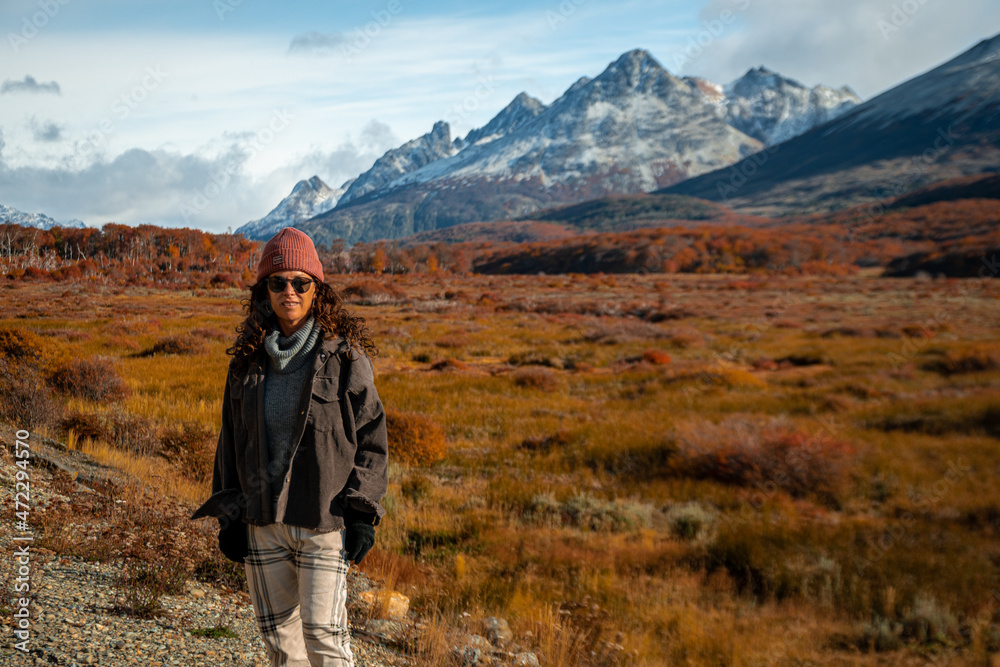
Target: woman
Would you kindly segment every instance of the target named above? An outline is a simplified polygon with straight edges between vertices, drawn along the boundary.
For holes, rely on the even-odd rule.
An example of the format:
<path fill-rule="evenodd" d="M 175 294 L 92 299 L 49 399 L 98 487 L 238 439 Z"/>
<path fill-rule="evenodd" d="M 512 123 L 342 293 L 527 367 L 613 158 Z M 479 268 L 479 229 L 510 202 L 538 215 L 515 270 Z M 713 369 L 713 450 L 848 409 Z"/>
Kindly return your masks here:
<path fill-rule="evenodd" d="M 219 547 L 229 559 L 244 563 L 255 614 L 272 665 L 353 665 L 346 609 L 346 576 L 350 560 L 359 563 L 374 543 L 374 528 L 385 514 L 380 502 L 387 489 L 387 442 L 384 411 L 374 385 L 370 355 L 378 354 L 362 318 L 348 316 L 337 293 L 323 281 L 323 267 L 308 235 L 286 226 L 265 245 L 249 300 L 244 301 L 245 320 L 238 326 L 224 392 L 221 430 L 215 458 L 212 495 L 191 517 L 216 516 L 220 521 Z"/>

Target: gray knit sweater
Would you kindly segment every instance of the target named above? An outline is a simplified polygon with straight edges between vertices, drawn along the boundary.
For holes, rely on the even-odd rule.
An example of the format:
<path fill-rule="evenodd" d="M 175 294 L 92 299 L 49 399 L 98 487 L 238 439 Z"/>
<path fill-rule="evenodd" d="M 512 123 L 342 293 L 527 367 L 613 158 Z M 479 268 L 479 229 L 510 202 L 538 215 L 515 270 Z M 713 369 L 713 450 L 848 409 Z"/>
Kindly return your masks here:
<path fill-rule="evenodd" d="M 272 481 L 274 507 L 283 485 L 281 481 L 288 469 L 292 449 L 297 405 L 311 365 L 306 362 L 311 360 L 320 330 L 315 324 L 314 318 L 310 318 L 302 327 L 286 338 L 278 328 L 265 337 L 264 346 L 269 358 L 269 366 L 264 386 L 264 413 L 270 464 L 268 468 Z"/>

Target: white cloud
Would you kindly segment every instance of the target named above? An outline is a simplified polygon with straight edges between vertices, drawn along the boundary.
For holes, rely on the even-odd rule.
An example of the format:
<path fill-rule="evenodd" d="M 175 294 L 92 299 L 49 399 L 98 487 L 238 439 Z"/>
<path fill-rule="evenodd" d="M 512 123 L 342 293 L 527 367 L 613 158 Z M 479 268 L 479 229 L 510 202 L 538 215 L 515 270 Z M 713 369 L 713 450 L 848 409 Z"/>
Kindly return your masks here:
<path fill-rule="evenodd" d="M 702 26 L 693 36 L 705 43 L 701 54 L 686 61 L 683 73 L 700 75 L 725 84 L 760 64 L 811 86 L 821 83 L 833 87 L 849 85 L 865 100 L 952 58 L 990 35 L 982 32 L 1000 26 L 1000 4 L 992 0 L 955 0 L 947 3 L 929 0 L 844 0 L 833 4 L 825 0 L 770 0 L 766 3 L 749 0 L 710 0 L 701 11 Z M 733 14 L 730 23 L 721 20 L 726 10 Z M 885 30 L 883 22 L 888 22 L 895 30 Z M 723 23 L 719 36 L 711 33 Z"/>
<path fill-rule="evenodd" d="M 129 224 L 149 223 L 175 227 L 184 226 L 219 232 L 265 215 L 288 193 L 297 181 L 317 175 L 334 187 L 368 169 L 385 148 L 398 142 L 390 126 L 373 119 L 355 138 L 332 149 L 314 147 L 261 175 L 251 174 L 247 167 L 256 154 L 268 148 L 254 133 L 229 133 L 227 143 L 218 142 L 198 153 L 181 153 L 177 151 L 130 149 L 108 161 L 98 156 L 82 170 L 68 165 L 56 167 L 8 166 L 2 161 L 3 134 L 0 130 L 0 201 L 28 212 L 43 212 L 58 220 L 79 218 L 94 226 L 108 221 Z"/>

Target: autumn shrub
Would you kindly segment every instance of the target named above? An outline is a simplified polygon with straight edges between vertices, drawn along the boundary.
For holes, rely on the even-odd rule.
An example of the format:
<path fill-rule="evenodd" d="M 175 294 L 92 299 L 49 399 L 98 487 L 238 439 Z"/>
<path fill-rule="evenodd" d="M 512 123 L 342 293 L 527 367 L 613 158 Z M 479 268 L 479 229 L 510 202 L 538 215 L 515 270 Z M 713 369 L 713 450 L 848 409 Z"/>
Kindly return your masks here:
<path fill-rule="evenodd" d="M 56 269 L 51 272 L 51 276 L 59 282 L 82 279 L 83 275 L 79 267 L 74 263 Z"/>
<path fill-rule="evenodd" d="M 941 436 L 952 434 L 978 434 L 982 433 L 1000 438 L 1000 404 L 994 399 L 981 402 L 961 400 L 917 400 L 885 408 L 883 414 L 878 414 L 863 420 L 864 425 L 889 432 L 895 431 L 923 433 L 928 435 Z"/>
<path fill-rule="evenodd" d="M 652 323 L 656 323 L 673 320 L 677 320 L 696 317 L 697 313 L 685 307 L 673 305 L 674 306 L 663 306 L 657 309 L 652 309 L 645 315 L 645 319 Z"/>
<path fill-rule="evenodd" d="M 92 339 L 93 335 L 88 331 L 82 331 L 77 329 L 62 328 L 58 329 L 50 329 L 45 331 L 44 335 L 58 338 L 73 342 L 88 341 Z"/>
<path fill-rule="evenodd" d="M 178 467 L 189 477 L 198 481 L 205 481 L 211 478 L 214 464 L 217 435 L 213 430 L 194 422 L 186 422 L 179 425 L 172 425 L 165 428 L 159 436 L 160 445 L 157 453 Z"/>
<path fill-rule="evenodd" d="M 650 526 L 652 510 L 648 504 L 630 501 L 602 499 L 586 493 L 580 493 L 561 501 L 551 494 L 536 494 L 522 511 L 526 521 L 558 526 L 569 526 L 585 530 L 612 532 L 632 530 Z"/>
<path fill-rule="evenodd" d="M 194 336 L 189 334 L 167 337 L 159 340 L 152 346 L 137 355 L 141 357 L 148 357 L 158 355 L 192 355 L 200 353 L 204 350 L 204 346 L 203 342 Z"/>
<path fill-rule="evenodd" d="M 219 272 L 220 273 L 215 273 L 209 281 L 210 286 L 218 288 L 231 287 L 239 287 L 240 285 L 238 276 L 236 274 Z"/>
<path fill-rule="evenodd" d="M 27 267 L 24 271 L 22 279 L 24 281 L 37 282 L 49 282 L 53 280 L 52 275 L 46 270 L 35 267 Z"/>
<path fill-rule="evenodd" d="M 521 368 L 513 373 L 513 378 L 514 384 L 520 387 L 538 389 L 545 391 L 552 391 L 558 388 L 559 383 L 558 378 L 555 373 L 545 368 L 530 367 L 528 368 Z"/>
<path fill-rule="evenodd" d="M 86 358 L 76 358 L 57 367 L 50 376 L 50 384 L 58 390 L 70 396 L 91 400 L 102 403 L 125 398 L 130 392 L 125 382 L 118 373 L 113 358 L 106 356 L 95 356 Z"/>
<path fill-rule="evenodd" d="M 547 452 L 555 448 L 563 448 L 570 443 L 570 436 L 568 432 L 564 431 L 559 431 L 550 435 L 525 438 L 520 444 L 520 448 L 531 451 L 536 451 Z"/>
<path fill-rule="evenodd" d="M 664 351 L 655 349 L 649 349 L 644 351 L 641 358 L 644 362 L 655 365 L 665 365 L 671 363 L 671 356 Z"/>
<path fill-rule="evenodd" d="M 666 335 L 667 342 L 671 347 L 679 349 L 685 349 L 695 347 L 702 347 L 705 343 L 705 336 L 695 328 L 691 327 L 682 327 L 676 329 L 670 330 Z"/>
<path fill-rule="evenodd" d="M 205 556 L 201 562 L 194 569 L 193 576 L 196 580 L 205 582 L 233 590 L 247 590 L 245 569 L 243 565 L 226 559 L 217 552 Z"/>
<path fill-rule="evenodd" d="M 89 438 L 93 440 L 103 440 L 107 438 L 107 433 L 101 419 L 98 415 L 91 413 L 74 412 L 67 415 L 59 421 L 59 426 L 60 430 L 67 433 L 72 430 L 76 436 L 77 440 Z"/>
<path fill-rule="evenodd" d="M 8 329 L 0 329 L 0 357 L 21 361 L 37 362 L 42 359 L 43 347 L 42 339 L 35 333 L 20 327 Z"/>
<path fill-rule="evenodd" d="M 821 600 L 843 607 L 858 603 L 852 598 L 857 592 L 844 584 L 845 576 L 844 568 L 838 560 L 814 546 L 814 538 L 801 529 L 752 522 L 728 523 L 725 529 L 720 528 L 716 536 L 701 549 L 692 549 L 688 564 L 711 573 L 721 569 L 728 574 L 737 592 L 749 595 L 759 601 L 795 599 L 817 602 Z M 863 604 L 872 605 L 870 598 Z"/>
<path fill-rule="evenodd" d="M 428 465 L 443 458 L 446 450 L 446 441 L 441 427 L 428 417 L 417 413 L 388 409 L 386 413 L 386 423 L 388 438 L 390 459 L 411 465 Z"/>
<path fill-rule="evenodd" d="M 469 366 L 465 362 L 452 358 L 446 358 L 436 361 L 431 365 L 431 369 L 437 371 L 458 371 L 467 370 Z"/>
<path fill-rule="evenodd" d="M 57 423 L 61 416 L 63 409 L 62 404 L 55 399 L 45 380 L 44 375 L 34 360 L 0 357 L 0 418 L 20 428 L 32 429 Z"/>
<path fill-rule="evenodd" d="M 396 285 L 389 283 L 383 283 L 369 278 L 346 286 L 342 289 L 342 293 L 347 301 L 364 305 L 375 305 L 404 302 L 407 298 L 406 294 Z"/>
<path fill-rule="evenodd" d="M 990 346 L 979 345 L 965 350 L 949 350 L 942 358 L 931 361 L 925 364 L 924 368 L 946 375 L 990 371 L 1000 368 L 1000 349 Z"/>
<path fill-rule="evenodd" d="M 704 537 L 718 520 L 718 512 L 708 506 L 696 501 L 678 503 L 670 506 L 666 512 L 666 518 L 669 524 L 671 532 L 675 538 L 685 540 L 694 540 Z"/>
<path fill-rule="evenodd" d="M 811 350 L 805 351 L 793 353 L 776 359 L 776 361 L 779 365 L 802 366 L 820 365 L 828 362 L 822 352 Z"/>
<path fill-rule="evenodd" d="M 161 601 L 162 595 L 178 595 L 184 592 L 184 583 L 188 580 L 188 575 L 177 561 L 170 559 L 160 559 L 152 562 L 134 557 L 122 558 L 117 576 L 114 581 L 115 597 L 114 610 L 132 617 L 150 619 L 163 614 L 164 610 Z"/>
<path fill-rule="evenodd" d="M 76 264 L 84 276 L 94 275 L 100 272 L 100 267 L 93 261 L 89 259 L 83 259 Z"/>
<path fill-rule="evenodd" d="M 849 473 L 854 451 L 850 444 L 822 435 L 812 435 L 797 430 L 779 420 L 761 421 L 734 416 L 717 423 L 698 421 L 682 425 L 673 431 L 678 450 L 672 466 L 678 474 L 732 485 L 780 488 L 797 497 L 813 493 L 835 498 L 840 493 Z"/>
<path fill-rule="evenodd" d="M 558 356 L 530 350 L 525 352 L 515 353 L 508 358 L 507 363 L 514 366 L 539 366 L 557 369 L 562 369 L 566 366 L 564 360 Z"/>

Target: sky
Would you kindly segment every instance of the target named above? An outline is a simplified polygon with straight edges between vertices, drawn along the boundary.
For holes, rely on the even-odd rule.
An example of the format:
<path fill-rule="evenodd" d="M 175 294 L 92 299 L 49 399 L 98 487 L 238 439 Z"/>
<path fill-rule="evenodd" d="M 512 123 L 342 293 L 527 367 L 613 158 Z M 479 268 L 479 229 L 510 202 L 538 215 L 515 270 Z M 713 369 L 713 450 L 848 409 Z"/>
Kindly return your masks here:
<path fill-rule="evenodd" d="M 1000 4 L 994 0 L 590 0 L 484 0 L 474 3 L 445 0 L 266 1 L 262 0 L 3 0 L 0 4 L 0 204 L 66 221 L 144 223 L 222 232 L 266 215 L 300 180 L 317 175 L 334 188 L 364 171 L 385 151 L 429 131 L 437 120 L 448 121 L 453 139 L 483 125 L 522 91 L 550 104 L 581 76 L 595 77 L 624 51 L 643 47 L 673 74 L 699 76 L 724 85 L 760 64 L 807 85 L 849 86 L 866 100 L 953 57 L 1000 31 Z"/>

